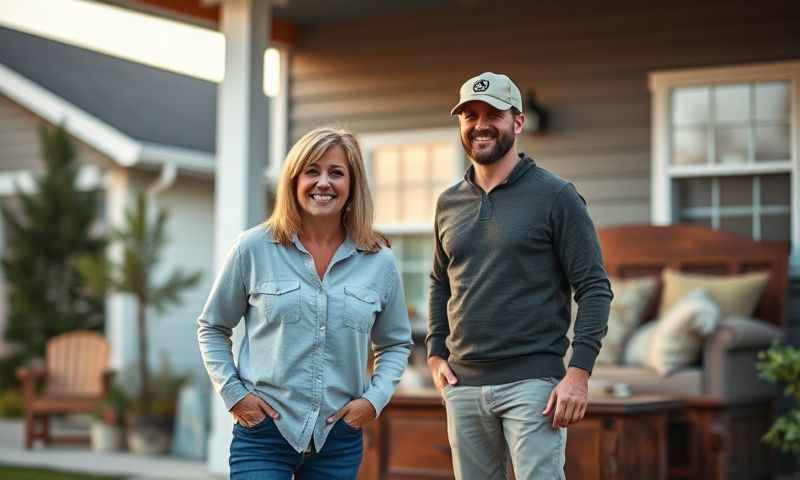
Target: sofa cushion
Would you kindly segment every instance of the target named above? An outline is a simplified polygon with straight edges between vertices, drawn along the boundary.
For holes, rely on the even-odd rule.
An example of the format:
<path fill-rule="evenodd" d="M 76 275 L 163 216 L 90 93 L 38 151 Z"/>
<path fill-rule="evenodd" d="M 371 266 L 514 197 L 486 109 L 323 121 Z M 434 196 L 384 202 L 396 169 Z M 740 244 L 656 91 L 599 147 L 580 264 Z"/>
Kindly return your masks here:
<path fill-rule="evenodd" d="M 636 329 L 627 343 L 623 356 L 623 364 L 629 366 L 636 366 L 641 367 L 645 366 L 652 334 L 655 330 L 656 322 L 652 321 L 640 326 Z"/>
<path fill-rule="evenodd" d="M 703 288 L 720 308 L 722 317 L 735 316 L 741 316 L 748 317 L 752 315 L 769 278 L 769 272 L 755 272 L 737 275 L 715 275 L 684 273 L 669 269 L 665 269 L 662 274 L 663 290 L 658 315 L 662 315 L 690 292 L 699 288 Z"/>
<path fill-rule="evenodd" d="M 644 277 L 632 279 L 610 279 L 614 298 L 610 306 L 607 335 L 603 338 L 602 346 L 596 361 L 601 364 L 618 364 L 622 362 L 625 344 L 633 331 L 642 323 L 642 318 L 647 308 L 651 303 L 658 284 L 657 277 Z"/>
<path fill-rule="evenodd" d="M 720 320 L 720 309 L 704 290 L 695 290 L 687 295 L 657 319 L 655 328 L 649 339 L 645 362 L 645 366 L 650 367 L 661 375 L 667 375 L 680 368 L 688 366 L 698 361 L 700 357 L 704 339 L 713 332 Z"/>
<path fill-rule="evenodd" d="M 703 391 L 703 376 L 701 368 L 695 367 L 682 369 L 666 377 L 659 376 L 653 370 L 643 367 L 597 365 L 594 369 L 589 381 L 591 386 L 592 382 L 623 383 L 629 386 L 632 394 L 651 394 L 685 396 L 701 395 Z"/>

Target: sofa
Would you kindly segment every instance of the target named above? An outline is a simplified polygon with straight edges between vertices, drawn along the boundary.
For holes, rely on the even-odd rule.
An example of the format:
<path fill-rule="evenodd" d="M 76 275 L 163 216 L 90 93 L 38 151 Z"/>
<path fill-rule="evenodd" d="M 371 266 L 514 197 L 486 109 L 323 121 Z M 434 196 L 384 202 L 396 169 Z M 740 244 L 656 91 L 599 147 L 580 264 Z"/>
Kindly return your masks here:
<path fill-rule="evenodd" d="M 598 233 L 606 265 L 615 295 L 606 341 L 610 341 L 609 352 L 602 351 L 590 380 L 590 398 L 606 395 L 662 395 L 681 399 L 684 407 L 669 420 L 669 478 L 768 478 L 770 474 L 770 453 L 759 440 L 771 422 L 772 404 L 778 393 L 776 387 L 760 380 L 756 370 L 758 353 L 783 337 L 783 323 L 787 301 L 789 244 L 781 242 L 765 242 L 693 225 L 629 225 L 600 229 Z M 671 344 L 662 337 L 673 335 L 684 339 L 686 344 Z"/>

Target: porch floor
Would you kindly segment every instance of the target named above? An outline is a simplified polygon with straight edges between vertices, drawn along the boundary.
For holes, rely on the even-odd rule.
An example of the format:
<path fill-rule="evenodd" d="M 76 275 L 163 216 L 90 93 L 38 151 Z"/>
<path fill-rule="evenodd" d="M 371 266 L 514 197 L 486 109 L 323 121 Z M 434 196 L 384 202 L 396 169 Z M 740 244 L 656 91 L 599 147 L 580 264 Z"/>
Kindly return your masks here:
<path fill-rule="evenodd" d="M 87 446 L 56 446 L 45 448 L 38 446 L 30 450 L 23 449 L 23 427 L 21 421 L 0 419 L 0 464 L 51 469 L 92 474 L 106 474 L 126 476 L 129 480 L 166 480 L 179 479 L 202 480 L 219 480 L 223 477 L 210 474 L 205 462 L 190 461 L 167 456 L 147 456 L 133 455 L 126 452 L 112 453 L 100 453 L 91 451 Z"/>

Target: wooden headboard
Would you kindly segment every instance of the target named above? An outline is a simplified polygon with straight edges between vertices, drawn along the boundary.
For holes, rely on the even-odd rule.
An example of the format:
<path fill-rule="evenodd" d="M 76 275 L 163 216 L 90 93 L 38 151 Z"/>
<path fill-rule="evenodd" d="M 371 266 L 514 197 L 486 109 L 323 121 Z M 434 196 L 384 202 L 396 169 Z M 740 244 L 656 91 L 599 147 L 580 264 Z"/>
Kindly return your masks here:
<path fill-rule="evenodd" d="M 667 267 L 684 272 L 719 274 L 733 274 L 769 270 L 770 278 L 753 316 L 779 326 L 783 324 L 785 308 L 787 300 L 789 243 L 783 242 L 755 241 L 749 238 L 694 225 L 674 225 L 666 226 L 644 225 L 627 225 L 599 229 L 598 233 L 605 265 L 609 276 L 620 278 L 651 276 L 660 276 L 661 270 Z M 655 302 L 646 318 L 652 318 L 657 308 L 657 301 Z M 660 286 L 656 298 L 660 298 Z"/>

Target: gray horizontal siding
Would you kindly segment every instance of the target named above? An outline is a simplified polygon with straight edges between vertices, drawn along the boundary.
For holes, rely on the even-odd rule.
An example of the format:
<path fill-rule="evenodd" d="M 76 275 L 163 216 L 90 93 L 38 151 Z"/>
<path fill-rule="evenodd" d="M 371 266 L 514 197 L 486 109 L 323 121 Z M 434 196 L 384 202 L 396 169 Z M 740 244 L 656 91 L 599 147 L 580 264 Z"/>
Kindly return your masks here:
<path fill-rule="evenodd" d="M 630 1 L 604 3 L 602 8 L 589 8 L 587 2 L 506 2 L 488 15 L 485 10 L 464 8 L 460 11 L 433 11 L 305 28 L 292 57 L 290 136 L 295 139 L 314 126 L 334 124 L 350 128 L 359 133 L 447 127 L 457 125 L 447 112 L 456 101 L 458 87 L 463 80 L 486 69 L 509 73 L 524 91 L 534 88 L 540 101 L 550 111 L 550 129 L 545 135 L 520 136 L 520 149 L 534 156 L 539 164 L 572 181 L 585 196 L 598 225 L 649 221 L 650 159 L 650 97 L 646 77 L 652 70 L 773 61 L 800 57 L 800 3 L 769 0 L 760 2 L 675 0 L 656 7 Z"/>
<path fill-rule="evenodd" d="M 39 126 L 45 123 L 44 121 L 23 107 L 0 95 L 0 173 L 24 170 L 41 170 L 44 166 L 39 140 Z M 114 164 L 112 160 L 86 144 L 73 138 L 78 160 L 82 162 L 108 167 Z"/>

